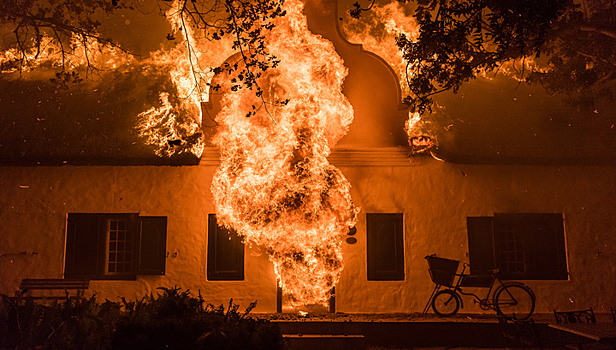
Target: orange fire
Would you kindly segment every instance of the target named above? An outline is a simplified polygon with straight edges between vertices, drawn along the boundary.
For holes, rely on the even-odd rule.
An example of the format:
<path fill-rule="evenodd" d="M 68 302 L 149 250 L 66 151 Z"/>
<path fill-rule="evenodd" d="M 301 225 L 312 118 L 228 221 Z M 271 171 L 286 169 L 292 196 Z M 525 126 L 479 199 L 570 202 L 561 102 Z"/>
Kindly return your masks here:
<path fill-rule="evenodd" d="M 363 48 L 367 50 L 375 53 L 385 60 L 398 74 L 400 82 L 400 86 L 404 95 L 410 93 L 406 79 L 407 67 L 401 52 L 398 48 L 396 42 L 396 37 L 403 34 L 412 39 L 417 37 L 418 33 L 418 28 L 415 20 L 413 17 L 406 15 L 405 10 L 399 2 L 395 1 L 381 7 L 377 4 L 374 4 L 371 10 L 366 13 L 359 19 L 348 18 L 344 23 L 342 29 L 347 38 L 350 42 L 362 44 Z"/>
<path fill-rule="evenodd" d="M 437 137 L 430 119 L 421 117 L 418 113 L 409 113 L 409 119 L 406 120 L 404 129 L 408 136 L 412 154 L 422 153 L 430 150 L 438 146 Z"/>
<path fill-rule="evenodd" d="M 83 38 L 73 35 L 69 44 L 60 44 L 58 40 L 42 32 L 39 46 L 24 50 L 13 48 L 0 53 L 0 73 L 7 74 L 20 72 L 24 73 L 31 72 L 35 69 L 44 67 L 49 68 L 63 68 L 68 71 L 83 68 L 90 66 L 102 71 L 113 70 L 134 63 L 133 57 L 117 47 L 102 44 L 90 38 Z"/>
<path fill-rule="evenodd" d="M 169 93 L 162 91 L 159 95 L 162 107 L 153 107 L 139 114 L 139 122 L 138 126 L 141 136 L 147 139 L 147 144 L 158 146 L 155 152 L 158 156 L 165 156 L 169 157 L 176 153 L 179 154 L 188 152 L 200 156 L 203 150 L 203 143 L 200 136 L 200 127 L 192 118 L 193 115 L 190 109 L 184 108 L 183 103 L 177 102 L 172 104 L 169 100 Z M 175 145 L 170 141 L 174 141 L 179 144 Z"/>
<path fill-rule="evenodd" d="M 361 43 L 364 48 L 379 55 L 397 72 L 403 96 L 408 95 L 410 90 L 406 80 L 409 71 L 401 53 L 396 44 L 396 37 L 403 34 L 412 39 L 418 36 L 418 28 L 414 18 L 406 14 L 405 10 L 399 2 L 393 2 L 382 7 L 375 4 L 371 10 L 359 19 L 349 18 L 345 23 L 343 30 L 349 41 L 356 43 Z M 438 146 L 436 128 L 435 115 L 420 115 L 416 113 L 409 113 L 409 117 L 405 123 L 404 129 L 407 134 L 412 154 L 421 153 Z"/>
<path fill-rule="evenodd" d="M 237 231 L 249 243 L 257 244 L 266 250 L 273 264 L 284 293 L 300 304 L 323 304 L 328 300 L 331 289 L 339 280 L 343 264 L 341 249 L 342 237 L 355 222 L 359 209 L 354 206 L 350 194 L 350 184 L 338 169 L 328 163 L 327 158 L 336 142 L 346 133 L 353 118 L 353 108 L 340 90 L 347 72 L 332 43 L 309 32 L 300 0 L 287 0 L 284 6 L 288 15 L 276 19 L 275 28 L 266 34 L 266 41 L 269 51 L 280 59 L 280 64 L 275 68 L 268 69 L 257 81 L 264 91 L 260 99 L 250 88 L 226 92 L 222 99 L 222 108 L 216 119 L 220 127 L 212 142 L 220 148 L 221 164 L 215 175 L 212 186 L 214 201 L 220 223 Z M 275 103 L 289 98 L 287 105 Z M 249 112 L 255 112 L 252 116 L 246 117 Z"/>
<path fill-rule="evenodd" d="M 212 142 L 220 148 L 221 164 L 215 175 L 212 187 L 219 222 L 241 234 L 247 243 L 259 245 L 268 252 L 284 292 L 299 304 L 325 303 L 338 280 L 344 265 L 341 252 L 342 240 L 349 228 L 355 225 L 359 210 L 352 202 L 349 183 L 340 171 L 329 163 L 327 158 L 336 142 L 345 135 L 353 118 L 353 108 L 340 90 L 347 72 L 332 43 L 308 31 L 301 0 L 287 0 L 284 6 L 287 16 L 275 18 L 275 29 L 265 32 L 267 49 L 281 61 L 277 67 L 268 69 L 257 81 L 263 92 L 260 96 L 248 88 L 231 91 L 229 79 L 223 79 L 222 111 L 217 115 L 218 132 Z M 200 157 L 203 147 L 199 127 L 202 121 L 200 105 L 210 99 L 209 84 L 214 76 L 209 67 L 218 67 L 234 53 L 229 35 L 218 41 L 208 41 L 174 2 L 167 14 L 179 43 L 174 47 L 153 52 L 148 59 L 138 62 L 113 47 L 98 47 L 96 42 L 77 43 L 64 68 L 73 69 L 93 66 L 106 69 L 129 69 L 138 65 L 145 75 L 149 70 L 168 73 L 174 90 L 159 92 L 160 104 L 140 113 L 137 129 L 148 144 L 156 145 L 158 156 L 170 156 L 178 152 L 189 151 Z M 39 67 L 57 68 L 62 62 L 61 47 L 51 39 L 45 39 L 42 53 L 26 53 L 30 68 Z M 18 72 L 21 52 L 8 50 L 0 55 L 3 72 Z"/>
<path fill-rule="evenodd" d="M 200 126 L 203 120 L 201 103 L 209 101 L 210 93 L 209 85 L 214 74 L 209 68 L 218 66 L 228 57 L 233 54 L 229 37 L 216 41 L 212 41 L 205 38 L 203 32 L 195 29 L 199 25 L 192 21 L 190 16 L 182 11 L 181 1 L 174 1 L 165 15 L 172 26 L 173 33 L 179 42 L 176 46 L 169 50 L 163 49 L 153 53 L 147 63 L 160 67 L 165 67 L 169 72 L 169 76 L 176 90 L 178 97 L 172 104 L 169 100 L 169 92 L 161 92 L 160 96 L 161 106 L 152 108 L 141 113 L 138 128 L 141 136 L 146 138 L 146 143 L 157 146 L 156 154 L 160 156 L 171 156 L 178 153 L 189 152 L 200 158 L 204 145 L 201 135 Z M 171 146 L 169 142 L 180 142 L 180 147 Z"/>
<path fill-rule="evenodd" d="M 150 74 L 154 71 L 158 74 L 167 74 L 173 85 L 171 91 L 160 91 L 160 105 L 139 113 L 136 129 L 147 144 L 156 146 L 155 153 L 160 157 L 189 152 L 200 158 L 204 145 L 201 138 L 201 102 L 207 101 L 209 94 L 208 83 L 214 74 L 209 71 L 209 67 L 217 66 L 232 53 L 229 43 L 212 43 L 197 36 L 192 29 L 192 25 L 185 15 L 178 11 L 178 1 L 166 13 L 175 33 L 182 33 L 178 39 L 179 43 L 170 49 L 164 49 L 151 53 L 148 59 L 137 61 L 133 56 L 117 47 L 100 43 L 92 38 L 73 36 L 68 43 L 62 43 L 55 37 L 42 33 L 40 44 L 28 50 L 13 48 L 0 53 L 0 72 L 6 76 L 21 76 L 30 79 L 50 79 L 57 70 L 89 77 L 94 84 L 105 84 L 101 77 L 108 72 L 114 71 L 129 72 L 136 68 L 144 74 Z"/>

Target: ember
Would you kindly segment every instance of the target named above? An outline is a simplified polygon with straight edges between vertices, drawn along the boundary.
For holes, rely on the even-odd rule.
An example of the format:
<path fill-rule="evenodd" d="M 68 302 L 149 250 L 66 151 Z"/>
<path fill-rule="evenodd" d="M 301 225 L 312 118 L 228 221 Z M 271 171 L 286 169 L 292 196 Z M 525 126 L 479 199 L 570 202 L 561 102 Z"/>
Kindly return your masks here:
<path fill-rule="evenodd" d="M 287 0 L 285 4 L 286 16 L 277 19 L 273 30 L 266 35 L 266 42 L 271 53 L 281 60 L 277 68 L 269 69 L 257 82 L 265 90 L 260 99 L 251 89 L 228 90 L 222 99 L 222 111 L 215 117 L 220 127 L 212 142 L 220 148 L 221 164 L 213 180 L 212 189 L 220 223 L 237 231 L 247 242 L 264 247 L 273 263 L 284 293 L 300 304 L 326 303 L 331 289 L 338 282 L 343 265 L 341 249 L 342 239 L 350 226 L 354 226 L 359 209 L 354 206 L 349 193 L 350 185 L 340 171 L 328 163 L 327 158 L 336 142 L 346 133 L 353 118 L 353 108 L 340 90 L 347 72 L 332 43 L 309 32 L 300 0 Z M 286 104 L 276 103 L 289 98 Z"/>

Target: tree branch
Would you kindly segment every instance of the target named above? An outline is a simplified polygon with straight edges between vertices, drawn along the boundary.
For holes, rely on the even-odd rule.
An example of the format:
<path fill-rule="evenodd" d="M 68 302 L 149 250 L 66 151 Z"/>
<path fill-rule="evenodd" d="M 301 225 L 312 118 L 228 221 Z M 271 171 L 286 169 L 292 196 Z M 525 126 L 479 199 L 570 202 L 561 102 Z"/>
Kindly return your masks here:
<path fill-rule="evenodd" d="M 581 31 L 598 33 L 609 37 L 613 39 L 616 39 L 616 31 L 605 29 L 607 28 L 602 28 L 595 26 L 588 25 L 584 25 L 579 27 Z"/>

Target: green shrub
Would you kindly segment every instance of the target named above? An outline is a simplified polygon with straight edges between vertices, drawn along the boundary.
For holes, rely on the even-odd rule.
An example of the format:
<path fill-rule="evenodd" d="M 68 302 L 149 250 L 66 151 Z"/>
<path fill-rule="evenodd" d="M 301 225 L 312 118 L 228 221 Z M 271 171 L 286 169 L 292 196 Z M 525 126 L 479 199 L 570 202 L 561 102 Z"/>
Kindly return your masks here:
<path fill-rule="evenodd" d="M 284 349 L 283 338 L 277 325 L 267 320 L 251 318 L 250 313 L 257 303 L 252 302 L 244 312 L 238 312 L 239 306 L 230 301 L 227 307 L 207 304 L 200 294 L 196 297 L 191 296 L 188 290 L 184 291 L 177 287 L 169 288 L 160 287 L 163 293 L 155 296 L 151 294 L 135 301 L 127 301 L 123 298 L 121 303 L 106 301 L 100 304 L 95 301 L 95 297 L 83 300 L 68 299 L 64 302 L 45 305 L 34 303 L 31 299 L 13 300 L 4 295 L 0 307 L 0 349 L 99 350 L 213 349 L 274 350 Z"/>
<path fill-rule="evenodd" d="M 68 299 L 62 303 L 55 301 L 48 305 L 37 304 L 30 298 L 12 300 L 3 295 L 3 301 L 0 307 L 0 348 L 9 349 L 108 349 L 115 323 L 120 314 L 120 304 L 109 302 L 101 304 L 96 303 L 95 298 L 79 300 Z"/>

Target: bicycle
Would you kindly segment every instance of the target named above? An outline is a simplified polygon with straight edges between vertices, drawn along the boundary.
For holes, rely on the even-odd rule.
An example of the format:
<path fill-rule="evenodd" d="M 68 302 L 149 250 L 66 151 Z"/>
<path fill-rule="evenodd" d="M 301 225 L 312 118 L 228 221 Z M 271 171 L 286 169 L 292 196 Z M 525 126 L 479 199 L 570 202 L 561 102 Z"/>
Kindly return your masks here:
<path fill-rule="evenodd" d="M 432 281 L 436 284 L 435 288 L 424 310 L 424 315 L 430 305 L 437 315 L 445 317 L 455 315 L 463 306 L 462 295 L 472 296 L 483 310 L 493 310 L 500 316 L 522 320 L 530 318 L 534 311 L 536 299 L 535 295 L 531 288 L 521 282 L 513 281 L 503 281 L 497 276 L 498 270 L 489 275 L 478 275 L 464 274 L 469 264 L 463 263 L 462 271 L 458 273 L 460 261 L 436 257 L 435 255 L 426 256 Z M 463 292 L 462 287 L 488 288 L 487 295 L 483 298 L 471 292 Z M 440 290 L 443 286 L 448 288 Z"/>

